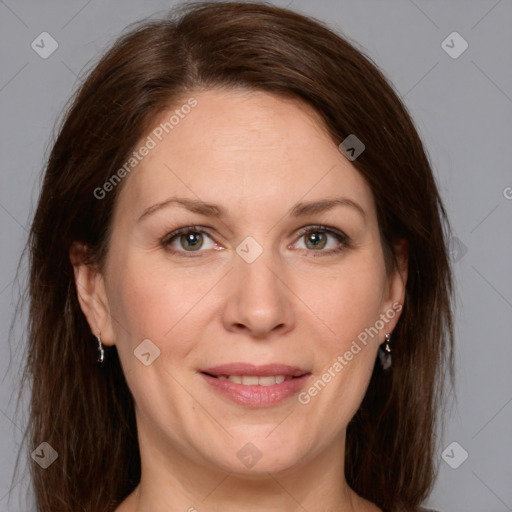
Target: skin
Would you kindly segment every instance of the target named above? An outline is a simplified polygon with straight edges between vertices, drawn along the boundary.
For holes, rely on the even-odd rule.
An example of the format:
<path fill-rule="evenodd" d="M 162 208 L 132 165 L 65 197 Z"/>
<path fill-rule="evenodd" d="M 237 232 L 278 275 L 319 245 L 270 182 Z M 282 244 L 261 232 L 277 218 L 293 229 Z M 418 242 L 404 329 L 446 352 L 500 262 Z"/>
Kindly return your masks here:
<path fill-rule="evenodd" d="M 198 104 L 134 169 L 123 184 L 114 214 L 111 244 L 103 273 L 81 261 L 79 247 L 74 246 L 71 253 L 80 304 L 94 334 L 100 333 L 104 345 L 116 345 L 127 381 L 135 400 L 142 469 L 141 483 L 115 512 L 172 511 L 379 511 L 376 506 L 357 495 L 346 483 L 344 476 L 345 431 L 365 394 L 380 345 L 397 324 L 399 312 L 308 404 L 300 404 L 296 395 L 268 408 L 249 408 L 229 401 L 210 388 L 198 371 L 209 366 L 240 361 L 256 364 L 283 363 L 312 371 L 306 389 L 349 349 L 353 340 L 397 302 L 403 304 L 406 278 L 407 246 L 397 240 L 398 270 L 387 276 L 372 193 L 362 177 L 328 135 L 316 113 L 304 104 L 262 92 L 209 90 L 193 92 Z M 221 205 L 228 214 L 221 219 L 194 213 L 176 205 L 161 209 L 138 220 L 145 209 L 174 195 Z M 354 207 L 342 206 L 296 218 L 288 216 L 295 203 L 336 197 L 350 198 L 364 209 L 365 218 Z M 190 226 L 207 227 L 200 250 L 193 251 L 177 237 L 169 248 L 162 247 L 162 239 L 175 229 Z M 301 228 L 321 224 L 344 232 L 351 242 L 338 253 L 328 253 L 341 245 L 333 235 L 324 233 L 325 246 L 311 244 L 311 235 L 298 234 Z M 255 261 L 249 264 L 236 253 L 236 247 L 249 235 L 264 249 Z M 146 367 L 133 353 L 143 339 L 149 339 L 160 349 L 160 356 Z M 253 468 L 244 467 L 236 453 L 249 441 L 261 452 L 261 458 Z"/>

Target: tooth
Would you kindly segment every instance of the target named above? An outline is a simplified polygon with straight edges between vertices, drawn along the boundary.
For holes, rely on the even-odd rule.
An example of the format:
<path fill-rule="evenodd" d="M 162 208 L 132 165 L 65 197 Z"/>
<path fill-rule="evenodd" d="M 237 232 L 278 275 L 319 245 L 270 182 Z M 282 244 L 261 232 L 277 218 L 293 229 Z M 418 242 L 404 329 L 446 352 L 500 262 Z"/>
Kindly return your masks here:
<path fill-rule="evenodd" d="M 253 385 L 270 386 L 276 384 L 280 384 L 285 381 L 290 380 L 294 377 L 290 376 L 285 376 L 281 375 L 273 376 L 231 376 L 219 375 L 218 378 L 220 380 L 229 380 L 235 383 L 245 385 Z"/>
<path fill-rule="evenodd" d="M 263 386 L 267 386 L 274 385 L 276 382 L 276 378 L 273 376 L 260 376 L 259 379 L 259 385 Z"/>
<path fill-rule="evenodd" d="M 241 383 L 244 385 L 258 385 L 259 381 L 259 377 L 257 376 L 242 376 L 241 379 Z"/>

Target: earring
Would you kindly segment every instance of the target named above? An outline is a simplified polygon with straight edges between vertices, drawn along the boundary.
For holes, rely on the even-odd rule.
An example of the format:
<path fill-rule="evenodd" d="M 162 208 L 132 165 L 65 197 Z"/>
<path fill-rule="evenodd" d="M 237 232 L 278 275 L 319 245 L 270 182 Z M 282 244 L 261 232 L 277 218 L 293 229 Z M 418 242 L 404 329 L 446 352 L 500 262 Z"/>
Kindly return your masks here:
<path fill-rule="evenodd" d="M 392 361 L 391 352 L 390 339 L 391 341 L 391 336 L 389 333 L 385 335 L 385 340 L 379 349 L 379 356 L 380 360 L 383 370 L 387 370 L 391 367 Z"/>
<path fill-rule="evenodd" d="M 104 362 L 104 351 L 102 343 L 99 335 L 97 335 L 98 349 L 98 355 L 97 362 L 100 363 L 100 364 Z"/>

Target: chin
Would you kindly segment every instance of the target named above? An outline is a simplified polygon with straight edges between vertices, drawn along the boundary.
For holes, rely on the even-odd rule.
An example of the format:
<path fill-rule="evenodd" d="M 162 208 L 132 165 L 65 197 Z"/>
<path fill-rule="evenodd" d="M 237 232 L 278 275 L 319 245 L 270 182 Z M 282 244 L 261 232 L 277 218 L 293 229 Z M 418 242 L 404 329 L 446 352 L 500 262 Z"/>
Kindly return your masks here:
<path fill-rule="evenodd" d="M 306 453 L 304 445 L 299 438 L 293 440 L 284 432 L 279 435 L 273 433 L 269 436 L 272 429 L 267 429 L 256 432 L 252 431 L 250 435 L 236 436 L 223 446 L 220 453 L 212 454 L 208 457 L 213 465 L 228 472 L 249 478 L 268 477 L 268 473 L 276 473 L 289 470 L 304 460 Z"/>

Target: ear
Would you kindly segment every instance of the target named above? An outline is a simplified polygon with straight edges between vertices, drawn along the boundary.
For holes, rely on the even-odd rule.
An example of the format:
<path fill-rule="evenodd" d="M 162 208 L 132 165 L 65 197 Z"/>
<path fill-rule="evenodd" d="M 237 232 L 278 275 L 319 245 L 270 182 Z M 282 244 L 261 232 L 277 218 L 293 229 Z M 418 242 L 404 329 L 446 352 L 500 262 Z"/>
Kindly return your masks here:
<path fill-rule="evenodd" d="M 101 342 L 105 345 L 114 345 L 115 338 L 113 332 L 108 299 L 106 292 L 104 278 L 96 266 L 86 263 L 86 256 L 87 248 L 84 243 L 74 242 L 70 248 L 69 254 L 70 260 L 73 266 L 76 290 L 79 303 L 93 334 L 101 337 Z"/>
<path fill-rule="evenodd" d="M 395 238 L 393 241 L 393 246 L 396 257 L 396 267 L 391 270 L 388 276 L 384 299 L 384 308 L 383 312 L 394 310 L 395 314 L 386 327 L 387 332 L 391 332 L 395 327 L 397 323 L 404 305 L 407 279 L 408 275 L 409 244 L 405 238 Z"/>

